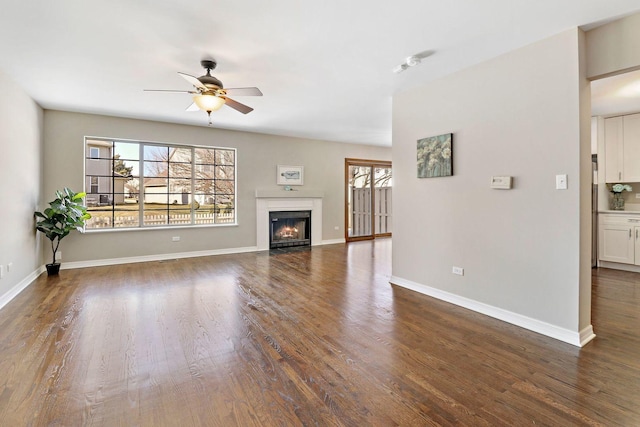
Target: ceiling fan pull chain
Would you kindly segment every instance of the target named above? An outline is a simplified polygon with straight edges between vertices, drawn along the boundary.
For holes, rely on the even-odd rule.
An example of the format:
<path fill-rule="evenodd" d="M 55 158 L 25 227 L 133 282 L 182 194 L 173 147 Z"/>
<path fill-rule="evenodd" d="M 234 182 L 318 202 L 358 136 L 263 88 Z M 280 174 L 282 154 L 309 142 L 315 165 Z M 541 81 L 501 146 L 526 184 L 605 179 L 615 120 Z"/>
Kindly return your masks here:
<path fill-rule="evenodd" d="M 211 111 L 207 111 L 207 113 L 209 118 L 209 122 L 208 126 L 212 126 L 211 113 Z"/>

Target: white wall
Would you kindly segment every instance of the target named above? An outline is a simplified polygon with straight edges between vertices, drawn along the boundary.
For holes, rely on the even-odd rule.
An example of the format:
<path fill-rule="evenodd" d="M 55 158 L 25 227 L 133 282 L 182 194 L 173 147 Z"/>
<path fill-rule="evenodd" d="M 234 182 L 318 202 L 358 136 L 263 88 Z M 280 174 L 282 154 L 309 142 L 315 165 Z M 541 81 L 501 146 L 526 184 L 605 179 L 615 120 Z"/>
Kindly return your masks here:
<path fill-rule="evenodd" d="M 78 191 L 83 188 L 83 140 L 85 136 L 98 136 L 186 144 L 223 146 L 238 148 L 238 227 L 218 227 L 106 232 L 81 234 L 73 233 L 62 242 L 63 264 L 73 261 L 87 261 L 196 251 L 256 247 L 256 212 L 255 189 L 282 189 L 276 183 L 276 168 L 277 164 L 305 166 L 304 189 L 324 191 L 323 210 L 323 240 L 344 239 L 344 158 L 349 157 L 369 159 L 391 160 L 391 148 L 312 140 L 163 123 L 47 110 L 44 115 L 45 129 L 45 175 L 44 191 L 45 197 L 66 186 Z M 181 242 L 171 242 L 171 236 L 181 236 Z"/>
<path fill-rule="evenodd" d="M 589 31 L 586 33 L 587 53 L 587 78 L 592 79 L 618 74 L 622 71 L 630 71 L 640 68 L 640 13 L 638 13 L 612 22 Z"/>
<path fill-rule="evenodd" d="M 514 322 L 575 344 L 580 343 L 579 331 L 590 330 L 590 302 L 583 293 L 590 293 L 590 236 L 589 201 L 590 177 L 581 168 L 581 163 L 590 169 L 589 112 L 589 86 L 580 73 L 582 31 L 574 29 L 515 51 L 394 97 L 393 109 L 394 226 L 393 281 L 434 295 L 458 298 L 457 302 Z M 453 131 L 454 177 L 422 179 L 416 177 L 416 143 L 418 139 Z M 491 175 L 510 175 L 514 177 L 514 190 L 491 190 L 489 186 Z M 555 189 L 555 174 L 568 174 L 569 189 L 561 191 Z M 465 268 L 465 276 L 452 275 L 452 265 Z"/>
<path fill-rule="evenodd" d="M 9 294 L 17 292 L 17 288 L 23 287 L 35 277 L 35 273 L 42 264 L 40 245 L 40 239 L 36 239 L 34 213 L 40 199 L 42 150 L 42 110 L 25 92 L 4 73 L 0 72 L 0 193 L 2 209 L 2 237 L 0 241 L 0 263 L 5 269 L 5 276 L 0 281 L 0 306 L 4 305 Z M 7 272 L 6 265 L 12 263 L 11 271 Z"/>

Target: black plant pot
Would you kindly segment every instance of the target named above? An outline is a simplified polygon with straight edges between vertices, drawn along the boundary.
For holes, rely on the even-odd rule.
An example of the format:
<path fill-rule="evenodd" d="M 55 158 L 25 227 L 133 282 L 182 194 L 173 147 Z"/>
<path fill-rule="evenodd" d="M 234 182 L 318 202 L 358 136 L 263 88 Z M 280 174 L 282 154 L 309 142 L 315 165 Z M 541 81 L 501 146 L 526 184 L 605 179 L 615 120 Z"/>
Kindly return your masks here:
<path fill-rule="evenodd" d="M 48 276 L 57 275 L 59 274 L 60 266 L 62 264 L 58 263 L 55 263 L 51 264 L 46 264 L 46 268 L 47 270 Z"/>

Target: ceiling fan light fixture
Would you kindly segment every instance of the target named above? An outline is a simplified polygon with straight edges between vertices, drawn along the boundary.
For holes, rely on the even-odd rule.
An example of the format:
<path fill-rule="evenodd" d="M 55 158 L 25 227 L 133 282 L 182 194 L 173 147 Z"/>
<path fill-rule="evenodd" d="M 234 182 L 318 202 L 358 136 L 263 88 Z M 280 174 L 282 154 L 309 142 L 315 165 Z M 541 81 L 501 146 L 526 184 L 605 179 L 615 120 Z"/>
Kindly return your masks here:
<path fill-rule="evenodd" d="M 224 99 L 214 95 L 206 94 L 202 94 L 196 95 L 193 98 L 194 103 L 203 111 L 207 112 L 211 112 L 220 109 L 225 102 Z"/>

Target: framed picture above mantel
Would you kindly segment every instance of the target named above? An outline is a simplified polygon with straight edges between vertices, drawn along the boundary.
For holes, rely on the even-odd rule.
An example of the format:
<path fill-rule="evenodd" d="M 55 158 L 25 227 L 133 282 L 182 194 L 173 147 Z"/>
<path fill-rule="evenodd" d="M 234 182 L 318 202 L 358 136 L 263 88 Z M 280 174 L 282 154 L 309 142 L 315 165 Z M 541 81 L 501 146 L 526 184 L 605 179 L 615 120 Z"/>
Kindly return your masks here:
<path fill-rule="evenodd" d="M 297 166 L 277 165 L 277 185 L 303 185 L 304 181 L 304 166 Z"/>

